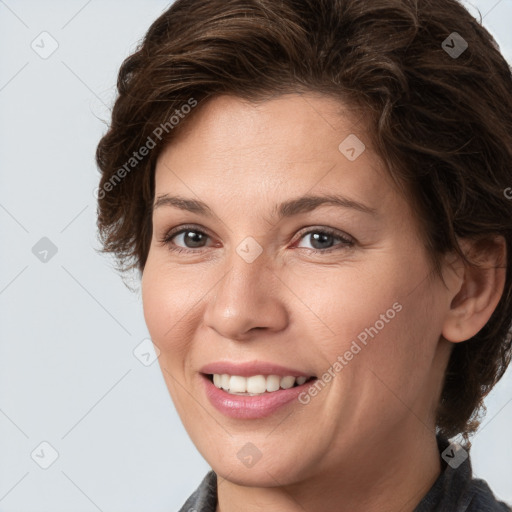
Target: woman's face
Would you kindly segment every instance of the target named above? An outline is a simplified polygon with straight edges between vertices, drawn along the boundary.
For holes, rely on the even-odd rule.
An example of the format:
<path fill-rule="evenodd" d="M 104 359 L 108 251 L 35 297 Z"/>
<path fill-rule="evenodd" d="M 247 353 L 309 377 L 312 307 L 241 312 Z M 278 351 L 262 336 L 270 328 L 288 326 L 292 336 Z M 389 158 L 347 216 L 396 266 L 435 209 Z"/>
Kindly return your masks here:
<path fill-rule="evenodd" d="M 451 344 L 440 338 L 450 301 L 444 285 L 431 271 L 411 207 L 394 187 L 356 118 L 333 99 L 317 95 L 286 95 L 254 106 L 230 95 L 211 100 L 160 156 L 156 167 L 153 236 L 142 282 L 144 313 L 150 334 L 160 353 L 159 362 L 170 393 L 187 431 L 200 452 L 218 474 L 238 484 L 272 486 L 290 484 L 332 470 L 366 471 L 367 475 L 383 461 L 391 461 L 407 441 L 433 435 L 434 410 Z M 248 386 L 253 395 L 238 395 Z M 298 382 L 284 377 L 303 377 Z M 210 374 L 219 374 L 212 384 Z"/>

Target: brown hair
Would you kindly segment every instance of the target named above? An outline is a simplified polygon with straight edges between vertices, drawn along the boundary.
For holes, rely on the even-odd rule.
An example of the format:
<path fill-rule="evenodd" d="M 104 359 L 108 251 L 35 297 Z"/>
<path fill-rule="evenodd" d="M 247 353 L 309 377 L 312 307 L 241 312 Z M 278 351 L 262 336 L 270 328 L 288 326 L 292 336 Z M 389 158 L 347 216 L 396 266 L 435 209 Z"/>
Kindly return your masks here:
<path fill-rule="evenodd" d="M 118 96 L 113 109 L 111 126 L 97 147 L 97 162 L 102 173 L 98 197 L 98 224 L 103 250 L 115 254 L 121 270 L 144 269 L 152 233 L 151 215 L 154 190 L 154 166 L 160 151 L 198 110 L 185 116 L 186 108 L 220 94 L 231 94 L 252 101 L 264 100 L 283 93 L 312 91 L 330 95 L 360 110 L 368 124 L 372 142 L 397 184 L 404 188 L 418 216 L 434 270 L 439 273 L 441 256 L 452 250 L 465 258 L 457 238 L 479 239 L 501 234 L 507 240 L 507 270 L 512 263 L 512 202 L 504 191 L 512 186 L 512 77 L 510 68 L 489 32 L 455 0 L 178 0 L 152 24 L 136 52 L 125 60 L 118 75 Z M 484 398 L 504 373 L 511 359 L 512 273 L 507 271 L 505 289 L 499 304 L 485 327 L 468 341 L 455 345 L 448 366 L 437 415 L 437 430 L 448 438 L 460 433 L 466 438 L 477 429 Z"/>

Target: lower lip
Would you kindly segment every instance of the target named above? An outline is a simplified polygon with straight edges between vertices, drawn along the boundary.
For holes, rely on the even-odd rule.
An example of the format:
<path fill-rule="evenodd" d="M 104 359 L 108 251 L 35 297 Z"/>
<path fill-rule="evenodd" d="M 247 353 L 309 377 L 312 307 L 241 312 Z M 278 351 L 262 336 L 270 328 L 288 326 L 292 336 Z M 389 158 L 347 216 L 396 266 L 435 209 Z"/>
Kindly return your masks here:
<path fill-rule="evenodd" d="M 215 408 L 228 417 L 240 419 L 254 419 L 263 418 L 269 416 L 283 406 L 295 400 L 299 404 L 298 396 L 309 387 L 313 380 L 289 389 L 284 389 L 255 396 L 249 396 L 235 395 L 218 388 L 211 382 L 207 376 L 202 375 L 205 387 L 207 397 Z"/>

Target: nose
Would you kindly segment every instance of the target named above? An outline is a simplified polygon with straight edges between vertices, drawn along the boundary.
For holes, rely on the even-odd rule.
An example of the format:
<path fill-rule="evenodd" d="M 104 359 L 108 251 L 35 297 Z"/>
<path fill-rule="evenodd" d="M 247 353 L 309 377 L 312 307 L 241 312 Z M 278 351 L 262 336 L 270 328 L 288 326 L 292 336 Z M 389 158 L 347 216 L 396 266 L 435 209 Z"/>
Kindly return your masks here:
<path fill-rule="evenodd" d="M 227 268 L 227 272 L 217 284 L 211 294 L 204 313 L 204 319 L 206 326 L 213 329 L 220 335 L 227 339 L 243 341 L 249 339 L 254 336 L 255 331 L 263 329 L 267 332 L 277 332 L 287 327 L 288 317 L 285 302 L 285 286 L 277 274 L 278 270 L 273 270 L 264 254 L 260 255 L 255 261 L 248 263 L 234 251 Z"/>

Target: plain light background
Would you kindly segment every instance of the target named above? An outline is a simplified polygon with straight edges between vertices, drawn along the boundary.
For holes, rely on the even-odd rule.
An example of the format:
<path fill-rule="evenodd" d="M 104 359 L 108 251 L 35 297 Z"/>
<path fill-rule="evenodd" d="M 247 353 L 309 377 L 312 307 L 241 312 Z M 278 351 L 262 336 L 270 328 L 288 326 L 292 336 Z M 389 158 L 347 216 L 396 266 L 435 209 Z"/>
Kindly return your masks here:
<path fill-rule="evenodd" d="M 160 512 L 178 510 L 209 468 L 190 441 L 172 405 L 157 362 L 147 367 L 132 353 L 147 336 L 139 293 L 130 293 L 112 267 L 112 260 L 97 253 L 95 191 L 99 177 L 94 161 L 95 146 L 105 130 L 115 93 L 116 74 L 123 59 L 130 54 L 153 20 L 170 4 L 164 1 L 106 0 L 41 1 L 0 0 L 0 269 L 0 512 L 122 512 L 135 511 Z M 488 412 L 480 432 L 474 437 L 472 455 L 475 475 L 486 480 L 499 498 L 512 502 L 512 368 L 487 399 Z M 471 2 L 483 13 L 485 26 L 492 32 L 508 60 L 512 63 L 512 0 L 482 0 Z M 48 469 L 41 468 L 59 454 Z"/>

